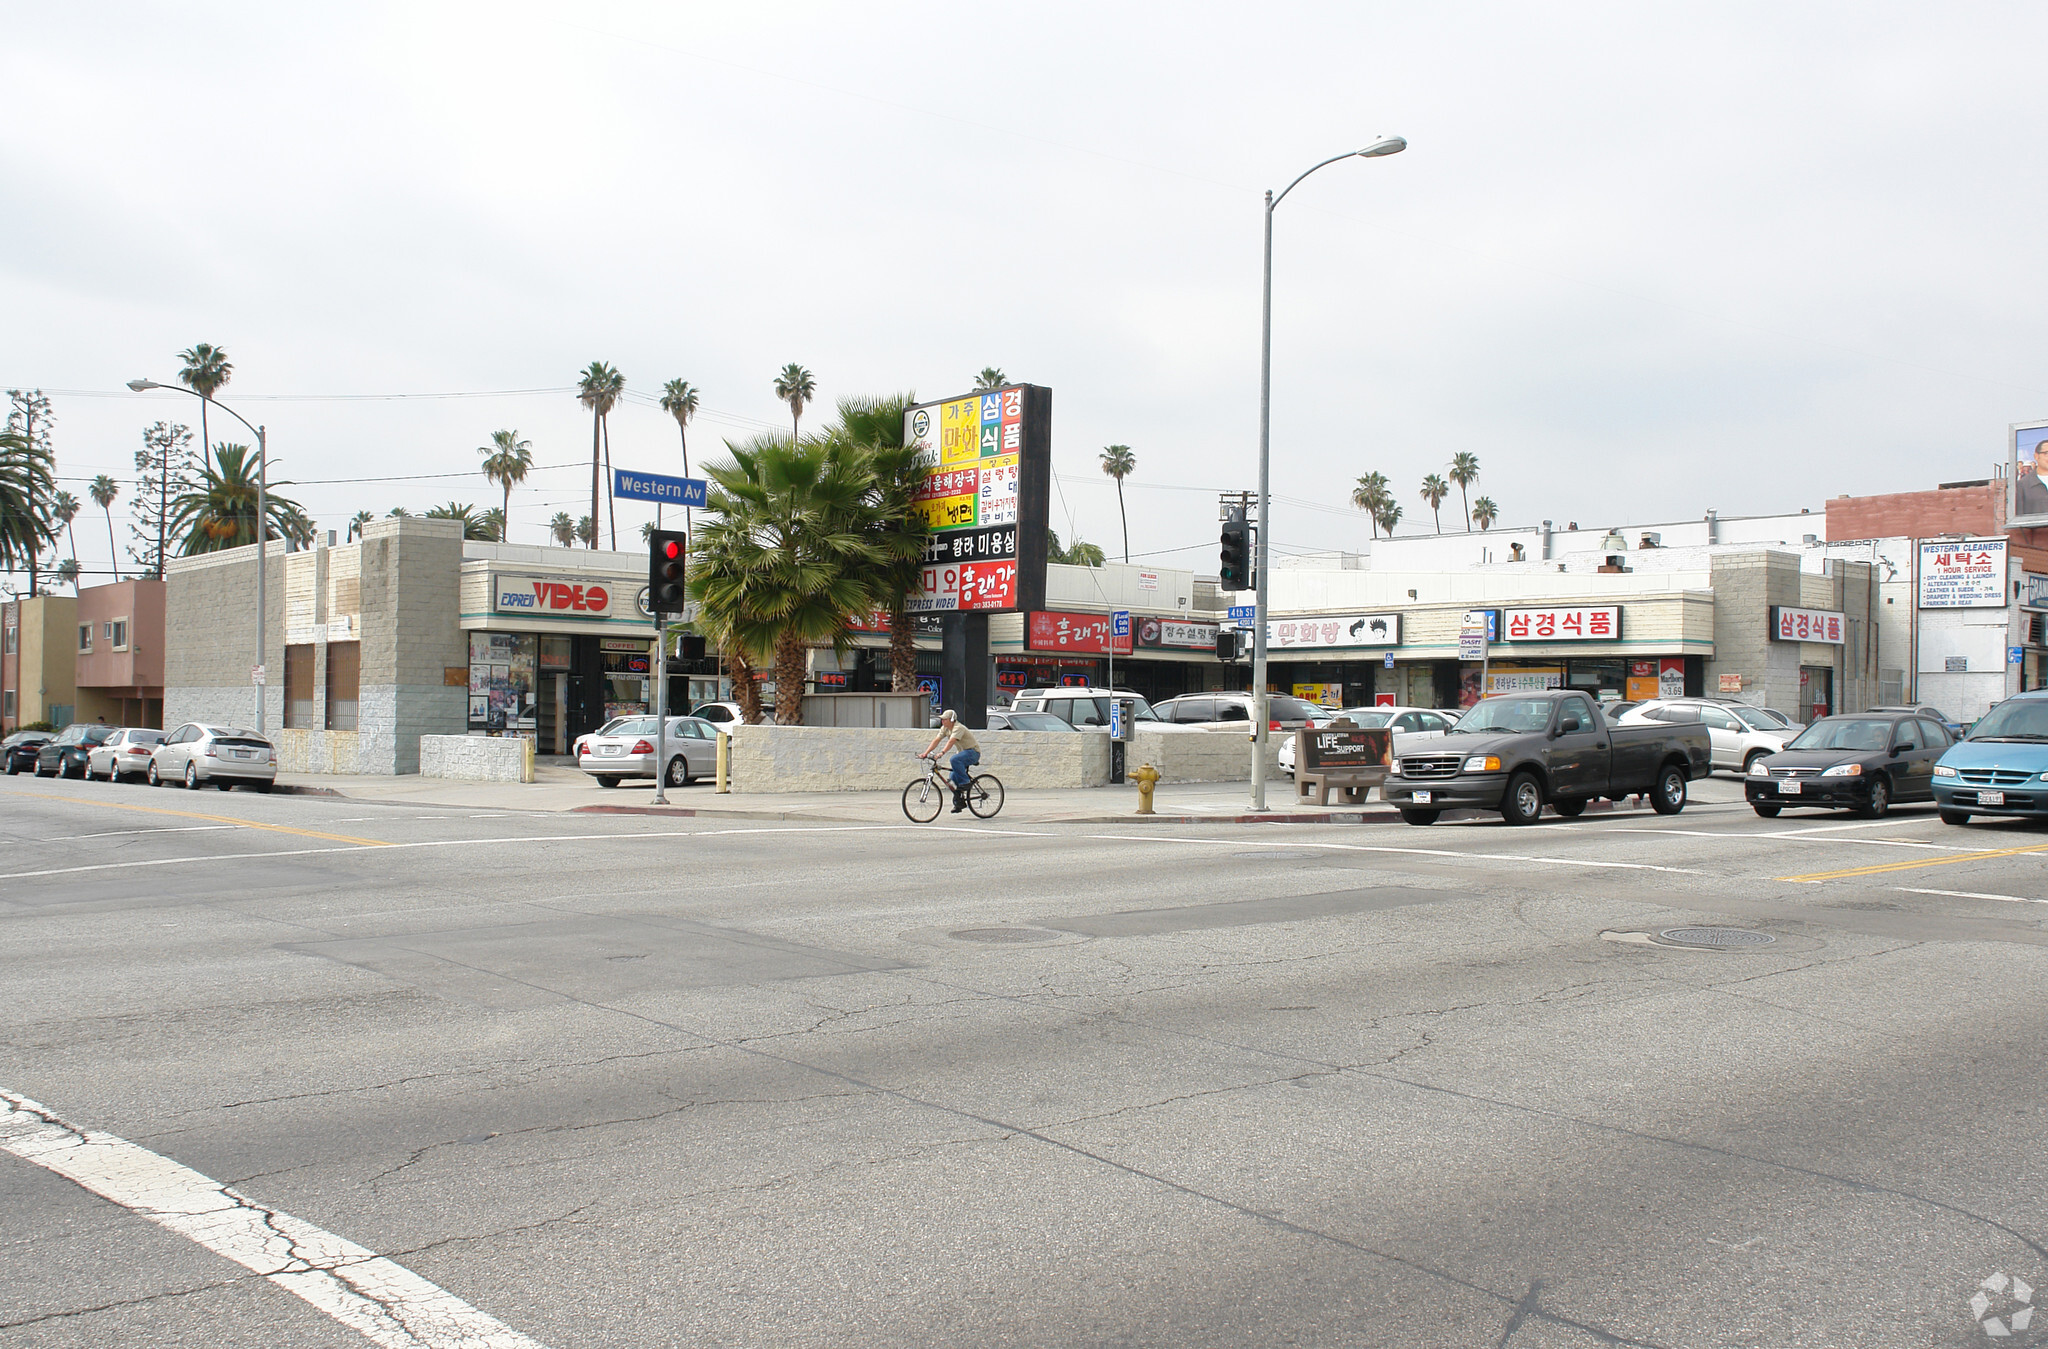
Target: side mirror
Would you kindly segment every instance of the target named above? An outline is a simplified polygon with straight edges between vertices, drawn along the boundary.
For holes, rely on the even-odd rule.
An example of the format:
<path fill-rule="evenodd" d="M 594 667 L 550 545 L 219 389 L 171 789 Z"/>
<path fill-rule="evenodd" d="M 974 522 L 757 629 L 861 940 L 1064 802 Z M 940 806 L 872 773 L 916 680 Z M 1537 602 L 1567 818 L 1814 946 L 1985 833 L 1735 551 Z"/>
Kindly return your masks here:
<path fill-rule="evenodd" d="M 1907 742 L 1894 745 L 1890 751 L 1890 757 L 1897 757 L 1900 753 L 1914 750 L 1916 746 L 1910 742 Z"/>

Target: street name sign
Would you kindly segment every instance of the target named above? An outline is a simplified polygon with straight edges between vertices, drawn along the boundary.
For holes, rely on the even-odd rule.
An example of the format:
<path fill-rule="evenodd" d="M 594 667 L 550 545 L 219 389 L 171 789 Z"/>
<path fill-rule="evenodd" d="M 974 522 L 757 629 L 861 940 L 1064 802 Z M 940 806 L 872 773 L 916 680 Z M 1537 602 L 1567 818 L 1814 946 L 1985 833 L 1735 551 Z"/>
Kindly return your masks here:
<path fill-rule="evenodd" d="M 705 507 L 708 484 L 704 479 L 674 477 L 619 469 L 614 471 L 614 495 L 672 505 L 691 507 Z"/>

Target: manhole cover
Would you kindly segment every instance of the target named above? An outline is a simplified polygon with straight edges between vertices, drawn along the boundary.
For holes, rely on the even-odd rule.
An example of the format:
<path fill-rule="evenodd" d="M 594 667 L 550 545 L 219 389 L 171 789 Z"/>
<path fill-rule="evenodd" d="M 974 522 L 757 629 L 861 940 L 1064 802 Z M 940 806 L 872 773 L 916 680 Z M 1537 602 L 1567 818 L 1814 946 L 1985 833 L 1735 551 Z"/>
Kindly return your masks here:
<path fill-rule="evenodd" d="M 1060 940 L 1061 934 L 1044 929 L 992 927 L 953 931 L 947 935 L 956 940 L 994 944 L 1043 942 Z"/>
<path fill-rule="evenodd" d="M 1692 927 L 1667 930 L 1658 934 L 1662 940 L 1681 945 L 1720 949 L 1758 946 L 1775 943 L 1776 939 L 1772 934 L 1740 929 Z"/>

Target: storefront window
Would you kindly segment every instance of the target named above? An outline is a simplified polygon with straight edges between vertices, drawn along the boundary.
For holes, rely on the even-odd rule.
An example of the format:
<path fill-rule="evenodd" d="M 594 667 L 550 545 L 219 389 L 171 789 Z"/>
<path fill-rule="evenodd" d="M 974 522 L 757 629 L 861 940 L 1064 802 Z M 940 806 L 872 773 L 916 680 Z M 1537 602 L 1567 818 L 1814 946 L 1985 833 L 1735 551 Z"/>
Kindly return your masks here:
<path fill-rule="evenodd" d="M 532 727 L 536 701 L 535 679 L 540 639 L 532 635 L 474 632 L 470 633 L 469 729 L 502 732 Z"/>
<path fill-rule="evenodd" d="M 651 641 L 607 638 L 600 642 L 604 684 L 605 719 L 650 711 L 652 651 Z"/>

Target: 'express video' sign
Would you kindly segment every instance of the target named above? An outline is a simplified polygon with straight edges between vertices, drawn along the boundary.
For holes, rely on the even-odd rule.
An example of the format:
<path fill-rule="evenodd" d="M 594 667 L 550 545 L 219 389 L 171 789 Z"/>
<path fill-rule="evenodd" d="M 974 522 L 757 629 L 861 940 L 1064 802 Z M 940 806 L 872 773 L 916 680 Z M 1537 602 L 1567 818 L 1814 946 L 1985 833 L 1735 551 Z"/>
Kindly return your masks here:
<path fill-rule="evenodd" d="M 526 576 L 492 575 L 492 607 L 495 612 L 537 617 L 550 616 L 604 618 L 613 617 L 614 592 L 601 583 Z"/>

